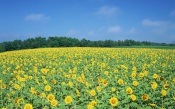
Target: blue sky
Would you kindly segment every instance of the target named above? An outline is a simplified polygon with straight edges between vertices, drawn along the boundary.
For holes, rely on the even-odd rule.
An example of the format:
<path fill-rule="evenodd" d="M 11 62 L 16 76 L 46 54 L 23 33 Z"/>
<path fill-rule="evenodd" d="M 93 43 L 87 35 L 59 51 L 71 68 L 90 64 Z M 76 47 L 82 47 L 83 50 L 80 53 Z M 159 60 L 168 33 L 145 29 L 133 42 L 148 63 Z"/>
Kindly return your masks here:
<path fill-rule="evenodd" d="M 120 40 L 131 39 L 141 41 L 161 42 L 170 43 L 175 41 L 175 0 L 0 0 L 0 42 L 5 41 L 11 41 L 17 39 L 23 40 L 29 38 L 39 36 L 45 37 L 52 36 L 63 36 L 72 37 L 80 39 L 85 38 L 91 40 L 103 40 L 107 39 L 116 40 Z"/>

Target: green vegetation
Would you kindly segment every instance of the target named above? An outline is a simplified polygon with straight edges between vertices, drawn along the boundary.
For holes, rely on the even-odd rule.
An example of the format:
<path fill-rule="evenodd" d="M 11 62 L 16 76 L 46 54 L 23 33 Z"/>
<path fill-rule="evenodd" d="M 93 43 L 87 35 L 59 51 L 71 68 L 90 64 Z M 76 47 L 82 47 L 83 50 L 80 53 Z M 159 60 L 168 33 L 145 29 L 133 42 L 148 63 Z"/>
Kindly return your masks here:
<path fill-rule="evenodd" d="M 51 37 L 47 38 L 47 39 L 43 37 L 29 38 L 25 40 L 17 40 L 5 42 L 0 43 L 0 52 L 2 52 L 14 50 L 27 49 L 38 48 L 55 47 L 124 47 L 149 48 L 158 48 L 173 49 L 175 48 L 175 44 L 157 43 L 153 42 L 143 41 L 126 40 L 122 41 L 124 40 L 113 41 L 115 40 L 102 40 L 94 41 L 88 40 L 84 38 L 80 40 L 75 38 L 63 37 L 58 37 L 54 36 L 56 37 Z"/>

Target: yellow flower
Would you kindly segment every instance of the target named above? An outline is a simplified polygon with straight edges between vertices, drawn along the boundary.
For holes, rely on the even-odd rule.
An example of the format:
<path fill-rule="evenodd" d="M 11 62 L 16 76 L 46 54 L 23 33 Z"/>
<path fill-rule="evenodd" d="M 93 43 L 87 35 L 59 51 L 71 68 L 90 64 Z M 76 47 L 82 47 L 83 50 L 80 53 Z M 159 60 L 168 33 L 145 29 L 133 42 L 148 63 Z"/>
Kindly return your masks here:
<path fill-rule="evenodd" d="M 88 106 L 87 104 L 87 109 L 93 109 L 94 105 L 93 107 L 90 103 Z"/>
<path fill-rule="evenodd" d="M 91 96 L 95 96 L 96 94 L 95 90 L 91 90 L 90 93 Z"/>
<path fill-rule="evenodd" d="M 117 106 L 118 104 L 118 99 L 114 97 L 112 97 L 111 99 L 110 97 L 109 103 L 113 106 Z"/>
<path fill-rule="evenodd" d="M 53 94 L 49 94 L 47 97 L 48 101 L 51 101 L 55 99 L 55 98 Z"/>
<path fill-rule="evenodd" d="M 46 94 L 45 93 L 41 93 L 41 97 L 44 98 L 46 97 Z"/>
<path fill-rule="evenodd" d="M 136 99 L 136 96 L 133 94 L 131 94 L 130 97 L 132 100 L 133 101 L 137 100 Z"/>
<path fill-rule="evenodd" d="M 16 85 L 15 83 L 14 88 L 18 90 L 20 89 L 20 86 L 17 84 Z"/>
<path fill-rule="evenodd" d="M 118 82 L 118 84 L 121 84 L 119 85 L 123 84 L 123 80 L 121 79 L 119 79 Z"/>
<path fill-rule="evenodd" d="M 66 96 L 64 101 L 65 101 L 66 104 L 70 104 L 72 101 L 72 97 L 70 96 Z"/>
<path fill-rule="evenodd" d="M 48 73 L 47 72 L 47 69 L 43 68 L 42 70 L 41 68 L 41 72 L 44 74 Z"/>
<path fill-rule="evenodd" d="M 30 91 L 33 95 L 35 92 L 35 88 L 31 87 L 30 90 Z"/>
<path fill-rule="evenodd" d="M 154 81 L 152 85 L 151 86 L 153 90 L 154 88 L 154 91 L 157 87 L 157 83 L 155 82 Z"/>
<path fill-rule="evenodd" d="M 159 75 L 155 74 L 153 76 L 154 79 L 158 78 L 158 76 Z"/>
<path fill-rule="evenodd" d="M 56 84 L 56 80 L 53 79 L 51 82 L 53 83 L 51 84 Z"/>
<path fill-rule="evenodd" d="M 135 71 L 136 71 L 136 67 L 132 67 L 132 70 Z"/>
<path fill-rule="evenodd" d="M 166 90 L 162 90 L 161 92 L 162 96 L 166 96 Z"/>
<path fill-rule="evenodd" d="M 153 107 L 157 105 L 153 103 L 149 103 L 149 105 Z"/>
<path fill-rule="evenodd" d="M 75 79 L 76 79 L 76 74 L 72 74 L 72 78 Z"/>
<path fill-rule="evenodd" d="M 133 86 L 138 86 L 139 83 L 136 81 L 134 81 L 132 82 Z"/>
<path fill-rule="evenodd" d="M 133 71 L 131 75 L 132 78 L 135 78 L 136 76 L 136 71 Z"/>
<path fill-rule="evenodd" d="M 68 83 L 71 88 L 73 85 L 73 83 L 69 81 L 69 83 Z"/>
<path fill-rule="evenodd" d="M 113 93 L 116 89 L 112 87 L 111 89 Z"/>
<path fill-rule="evenodd" d="M 31 76 L 29 76 L 29 80 L 32 80 L 34 78 Z"/>
<path fill-rule="evenodd" d="M 104 74 L 107 75 L 108 75 L 108 71 L 105 71 Z"/>
<path fill-rule="evenodd" d="M 1 84 L 1 88 L 4 89 L 6 88 L 6 86 L 3 82 L 3 84 Z"/>
<path fill-rule="evenodd" d="M 45 86 L 45 91 L 50 91 L 51 89 L 52 88 L 48 85 Z"/>
<path fill-rule="evenodd" d="M 132 94 L 133 92 L 132 88 L 130 87 L 129 86 L 126 90 L 127 94 Z"/>
<path fill-rule="evenodd" d="M 103 85 L 106 86 L 107 86 L 108 82 L 107 80 L 103 80 Z"/>
<path fill-rule="evenodd" d="M 142 99 L 143 101 L 147 101 L 149 99 L 149 95 L 148 94 L 144 94 L 143 96 L 142 94 Z"/>
<path fill-rule="evenodd" d="M 55 99 L 51 101 L 51 105 L 54 106 L 58 105 L 57 104 L 57 99 L 56 101 Z"/>
<path fill-rule="evenodd" d="M 78 89 L 76 89 L 76 92 L 77 96 L 80 96 L 80 93 Z"/>
<path fill-rule="evenodd" d="M 140 73 L 139 75 L 142 79 L 145 75 L 144 73 Z"/>
<path fill-rule="evenodd" d="M 115 68 L 114 73 L 118 73 L 118 70 L 116 69 Z"/>
<path fill-rule="evenodd" d="M 96 106 L 97 104 L 97 103 L 94 99 L 93 102 L 92 100 L 90 104 L 93 106 Z"/>
<path fill-rule="evenodd" d="M 30 104 L 26 104 L 24 107 L 24 109 L 33 109 L 33 106 Z"/>
<path fill-rule="evenodd" d="M 96 88 L 99 93 L 101 90 L 101 86 L 97 86 Z"/>
<path fill-rule="evenodd" d="M 165 83 L 164 86 L 165 89 L 168 89 L 169 85 L 168 83 Z"/>

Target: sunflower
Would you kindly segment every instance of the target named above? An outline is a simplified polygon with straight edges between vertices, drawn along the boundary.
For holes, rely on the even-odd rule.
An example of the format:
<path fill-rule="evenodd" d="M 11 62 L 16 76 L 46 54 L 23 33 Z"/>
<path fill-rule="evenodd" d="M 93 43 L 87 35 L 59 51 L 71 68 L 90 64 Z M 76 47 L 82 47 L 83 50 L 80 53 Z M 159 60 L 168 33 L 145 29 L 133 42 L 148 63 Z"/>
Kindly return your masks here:
<path fill-rule="evenodd" d="M 3 82 L 3 84 L 1 84 L 1 88 L 4 89 L 6 88 L 6 86 Z"/>
<path fill-rule="evenodd" d="M 92 100 L 90 104 L 93 106 L 96 106 L 97 104 L 97 103 L 94 99 L 93 102 Z"/>
<path fill-rule="evenodd" d="M 24 109 L 33 109 L 33 106 L 30 104 L 26 104 L 24 107 Z"/>
<path fill-rule="evenodd" d="M 154 79 L 158 78 L 158 75 L 155 73 L 153 76 Z"/>
<path fill-rule="evenodd" d="M 72 78 L 75 79 L 76 79 L 76 74 L 72 74 Z"/>
<path fill-rule="evenodd" d="M 136 96 L 133 94 L 131 94 L 130 97 L 132 100 L 133 101 L 137 100 L 136 99 Z"/>
<path fill-rule="evenodd" d="M 121 79 L 119 79 L 118 82 L 118 84 L 121 84 L 119 85 L 123 84 L 123 80 Z"/>
<path fill-rule="evenodd" d="M 162 90 L 161 92 L 162 96 L 166 96 L 166 90 Z"/>
<path fill-rule="evenodd" d="M 117 106 L 118 104 L 118 99 L 115 97 L 113 97 L 109 99 L 109 103 L 113 106 Z"/>
<path fill-rule="evenodd" d="M 51 82 L 53 83 L 51 84 L 56 84 L 56 80 L 53 79 Z"/>
<path fill-rule="evenodd" d="M 70 104 L 72 101 L 72 97 L 70 96 L 66 96 L 64 101 L 65 101 L 66 104 Z"/>
<path fill-rule="evenodd" d="M 96 88 L 99 93 L 101 90 L 101 86 L 97 86 Z"/>
<path fill-rule="evenodd" d="M 57 104 L 57 99 L 56 101 L 55 99 L 51 101 L 51 105 L 54 106 L 58 105 Z"/>
<path fill-rule="evenodd" d="M 55 99 L 55 98 L 53 94 L 49 94 L 47 97 L 48 101 L 51 101 Z"/>
<path fill-rule="evenodd" d="M 145 75 L 144 73 L 140 73 L 139 75 L 142 79 Z"/>
<path fill-rule="evenodd" d="M 14 88 L 18 90 L 20 89 L 20 86 L 17 84 L 16 85 L 15 83 Z"/>
<path fill-rule="evenodd" d="M 108 71 L 105 71 L 104 74 L 107 75 L 108 75 Z"/>
<path fill-rule="evenodd" d="M 93 109 L 94 105 L 93 107 L 90 103 L 88 106 L 87 104 L 87 109 Z"/>
<path fill-rule="evenodd" d="M 115 92 L 116 89 L 113 87 L 111 88 L 112 92 Z"/>
<path fill-rule="evenodd" d="M 138 86 L 139 83 L 136 81 L 134 81 L 132 82 L 133 86 Z"/>
<path fill-rule="evenodd" d="M 135 78 L 136 76 L 136 71 L 133 71 L 131 75 L 132 78 Z"/>
<path fill-rule="evenodd" d="M 45 86 L 45 91 L 50 91 L 51 89 L 52 88 L 48 85 Z"/>
<path fill-rule="evenodd" d="M 95 90 L 91 90 L 90 93 L 91 96 L 95 96 L 96 94 Z"/>
<path fill-rule="evenodd" d="M 44 98 L 46 97 L 46 94 L 45 93 L 41 93 L 41 97 Z"/>
<path fill-rule="evenodd" d="M 130 87 L 129 86 L 126 90 L 127 94 L 132 94 L 133 92 L 132 88 Z"/>
<path fill-rule="evenodd" d="M 73 86 L 73 82 L 69 81 L 69 83 L 68 83 L 71 88 Z"/>
<path fill-rule="evenodd" d="M 143 101 L 147 101 L 149 99 L 149 95 L 147 94 L 143 94 L 141 98 L 142 98 Z"/>
<path fill-rule="evenodd" d="M 157 84 L 158 83 L 154 82 L 153 83 L 151 86 L 151 88 L 155 90 L 157 88 Z"/>

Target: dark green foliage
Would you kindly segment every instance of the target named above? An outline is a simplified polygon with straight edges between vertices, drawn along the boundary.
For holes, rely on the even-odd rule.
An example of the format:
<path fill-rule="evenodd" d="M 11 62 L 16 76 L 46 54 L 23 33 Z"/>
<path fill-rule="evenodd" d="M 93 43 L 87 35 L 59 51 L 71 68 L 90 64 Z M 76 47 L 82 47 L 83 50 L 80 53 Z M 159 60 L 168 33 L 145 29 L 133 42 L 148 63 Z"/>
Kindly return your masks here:
<path fill-rule="evenodd" d="M 0 43 L 0 52 L 10 51 L 12 50 L 29 49 L 36 48 L 53 47 L 134 47 L 151 47 L 151 45 L 154 49 L 154 47 L 159 48 L 169 48 L 172 46 L 173 49 L 175 45 L 175 44 L 157 43 L 145 41 L 139 42 L 141 41 L 127 40 L 120 40 L 116 41 L 112 40 L 102 40 L 94 41 L 88 40 L 84 38 L 80 40 L 75 38 L 65 37 L 61 37 L 53 36 L 55 37 L 50 37 L 47 39 L 43 37 L 28 38 L 28 39 L 21 41 L 23 40 L 17 40 L 5 42 Z"/>

